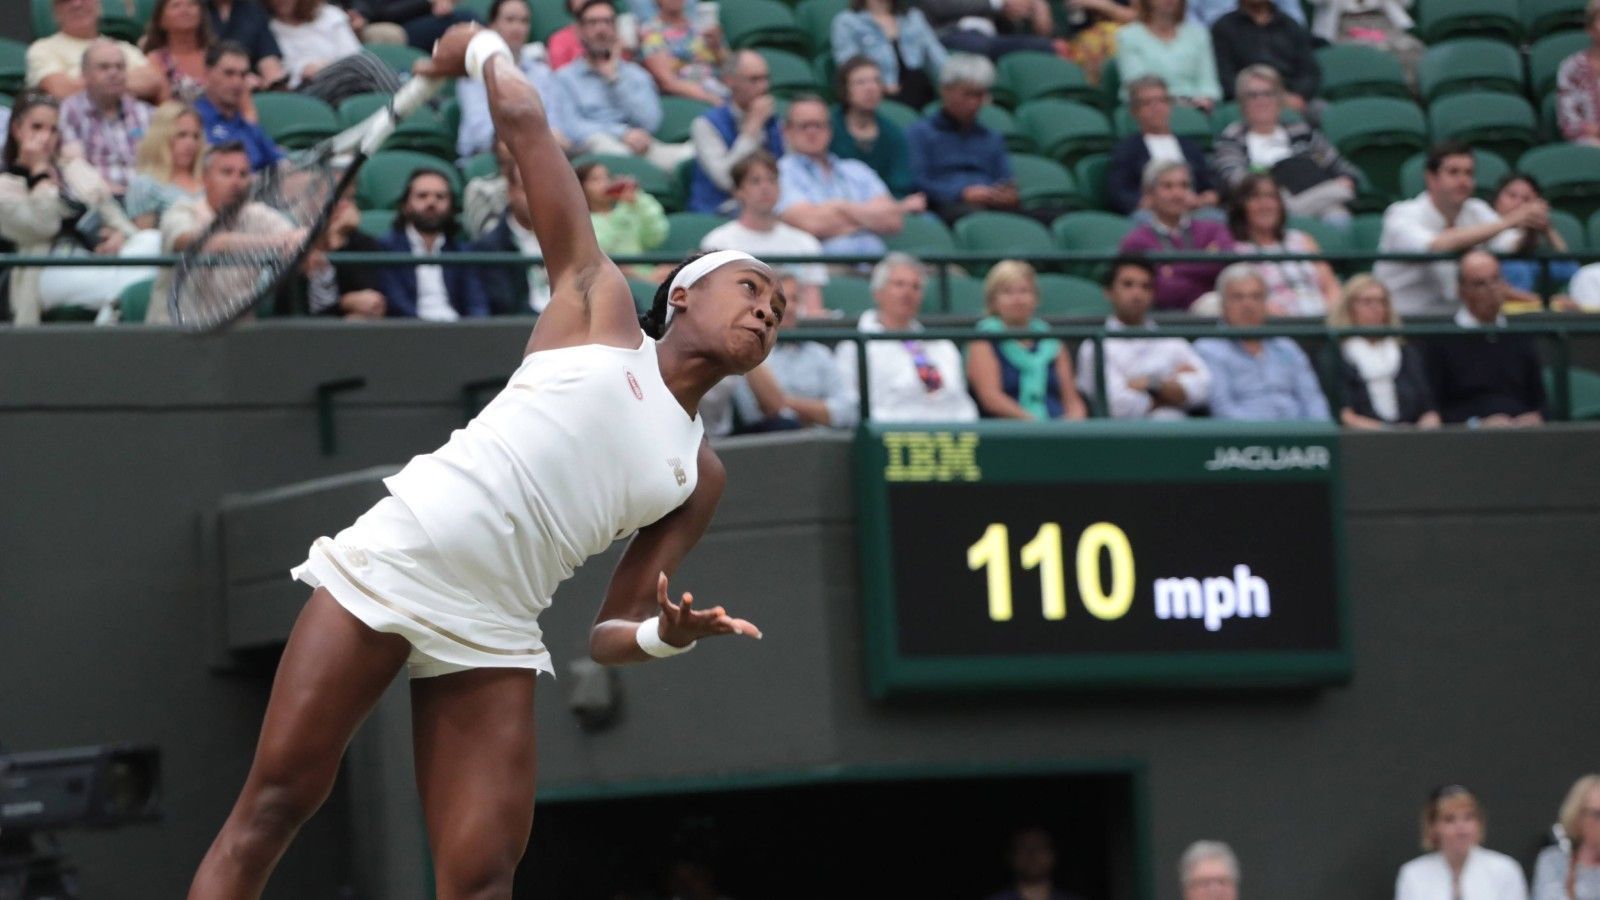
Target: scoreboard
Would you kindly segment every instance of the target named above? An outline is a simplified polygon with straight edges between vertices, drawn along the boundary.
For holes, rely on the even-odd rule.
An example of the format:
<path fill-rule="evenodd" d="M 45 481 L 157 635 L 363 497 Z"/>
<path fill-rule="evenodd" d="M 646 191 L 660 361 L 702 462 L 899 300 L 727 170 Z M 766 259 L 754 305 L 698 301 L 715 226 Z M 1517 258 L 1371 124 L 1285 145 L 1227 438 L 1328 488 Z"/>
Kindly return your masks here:
<path fill-rule="evenodd" d="M 1310 686 L 1337 683 L 1349 677 L 1337 428 L 1322 423 L 1124 422 L 984 422 L 953 425 L 868 424 L 857 436 L 858 523 L 870 689 L 875 697 L 915 692 L 1126 687 Z"/>

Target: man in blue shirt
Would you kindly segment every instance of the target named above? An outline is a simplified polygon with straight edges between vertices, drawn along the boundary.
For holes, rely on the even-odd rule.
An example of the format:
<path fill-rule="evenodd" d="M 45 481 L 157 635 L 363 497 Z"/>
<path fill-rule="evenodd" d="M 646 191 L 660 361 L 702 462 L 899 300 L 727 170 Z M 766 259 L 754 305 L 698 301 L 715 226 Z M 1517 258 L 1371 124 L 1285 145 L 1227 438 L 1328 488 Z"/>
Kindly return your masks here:
<path fill-rule="evenodd" d="M 863 162 L 839 158 L 828 150 L 832 139 L 830 112 L 826 103 L 816 96 L 805 95 L 793 99 L 784 119 L 784 133 L 787 151 L 779 162 L 780 199 L 776 209 L 782 221 L 818 237 L 826 253 L 838 255 L 881 255 L 887 250 L 881 235 L 896 234 L 902 229 L 904 212 L 917 210 L 905 205 L 917 202 L 911 198 L 897 202 L 879 176 Z"/>
<path fill-rule="evenodd" d="M 241 108 L 248 89 L 247 78 L 250 72 L 250 56 L 243 46 L 230 40 L 212 44 L 206 55 L 206 74 L 204 94 L 196 101 L 195 108 L 201 119 L 206 142 L 213 146 L 231 143 L 242 144 L 249 157 L 252 169 L 258 171 L 277 162 L 283 156 L 278 147 L 257 125 L 242 118 Z"/>
<path fill-rule="evenodd" d="M 1240 420 L 1330 420 L 1328 403 L 1307 356 L 1291 338 L 1242 339 L 1205 338 L 1196 341 L 1194 347 L 1211 372 L 1211 411 L 1213 418 Z M 1243 328 L 1261 327 L 1266 321 L 1266 285 L 1257 268 L 1247 263 L 1236 263 L 1223 270 L 1217 281 L 1217 289 L 1222 296 L 1222 321 L 1224 325 Z"/>
<path fill-rule="evenodd" d="M 576 146 L 589 153 L 641 156 L 662 170 L 672 173 L 678 164 L 694 155 L 692 145 L 660 143 L 652 134 L 663 119 L 660 99 L 653 77 L 639 65 L 622 58 L 618 39 L 616 6 L 612 0 L 587 0 L 578 11 L 576 24 L 585 55 L 557 71 L 553 80 L 560 94 L 552 124 Z"/>

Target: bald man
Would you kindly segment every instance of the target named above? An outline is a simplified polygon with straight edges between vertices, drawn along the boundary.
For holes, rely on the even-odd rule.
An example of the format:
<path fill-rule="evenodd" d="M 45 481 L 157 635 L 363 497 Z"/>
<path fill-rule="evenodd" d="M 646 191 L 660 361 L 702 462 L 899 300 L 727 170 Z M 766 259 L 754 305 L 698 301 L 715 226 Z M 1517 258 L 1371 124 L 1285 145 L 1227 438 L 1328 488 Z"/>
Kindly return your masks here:
<path fill-rule="evenodd" d="M 1429 376 L 1443 421 L 1478 427 L 1515 427 L 1537 425 L 1544 421 L 1545 394 L 1540 363 L 1534 338 L 1524 335 L 1486 332 L 1506 324 L 1502 310 L 1508 290 L 1495 257 L 1485 251 L 1471 251 L 1461 258 L 1457 285 L 1461 303 L 1454 322 L 1472 334 L 1464 337 L 1444 336 L 1431 341 L 1427 354 Z"/>
<path fill-rule="evenodd" d="M 116 194 L 124 193 L 134 167 L 137 147 L 149 126 L 151 107 L 129 94 L 126 56 L 116 41 L 99 37 L 84 51 L 81 66 L 84 89 L 63 101 L 60 108 L 60 126 L 63 143 L 80 145 L 85 160 L 94 165 Z"/>

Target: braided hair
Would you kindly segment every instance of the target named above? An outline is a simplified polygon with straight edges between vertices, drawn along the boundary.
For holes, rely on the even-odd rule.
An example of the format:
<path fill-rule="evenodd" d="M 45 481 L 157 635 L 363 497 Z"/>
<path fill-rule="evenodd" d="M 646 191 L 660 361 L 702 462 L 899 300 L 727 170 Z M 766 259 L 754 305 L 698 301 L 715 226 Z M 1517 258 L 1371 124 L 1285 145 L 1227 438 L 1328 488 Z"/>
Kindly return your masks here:
<path fill-rule="evenodd" d="M 651 308 L 639 317 L 640 325 L 645 334 L 653 339 L 658 340 L 662 338 L 669 326 L 667 316 L 672 282 L 688 264 L 705 255 L 707 251 L 699 251 L 688 256 L 670 271 L 659 285 L 654 295 Z"/>

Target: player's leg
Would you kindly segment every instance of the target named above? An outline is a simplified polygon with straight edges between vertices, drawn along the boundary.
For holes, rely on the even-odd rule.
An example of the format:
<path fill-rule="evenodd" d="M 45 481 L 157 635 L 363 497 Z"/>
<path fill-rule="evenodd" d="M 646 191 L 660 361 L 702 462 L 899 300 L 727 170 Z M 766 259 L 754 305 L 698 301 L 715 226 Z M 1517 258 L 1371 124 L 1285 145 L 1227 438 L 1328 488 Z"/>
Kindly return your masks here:
<path fill-rule="evenodd" d="M 198 870 L 189 893 L 189 898 L 258 898 L 271 871 L 301 825 L 316 811 L 330 791 L 347 744 L 409 655 L 412 646 L 401 636 L 374 631 L 340 606 L 325 589 L 318 588 L 300 613 L 279 664 L 254 761 L 241 795 Z"/>
<path fill-rule="evenodd" d="M 535 779 L 534 695 L 536 672 L 527 669 L 485 668 L 412 681 L 412 701 L 416 772 L 435 866 L 437 900 L 474 900 L 511 897 L 512 878 L 527 845 L 533 814 Z"/>

